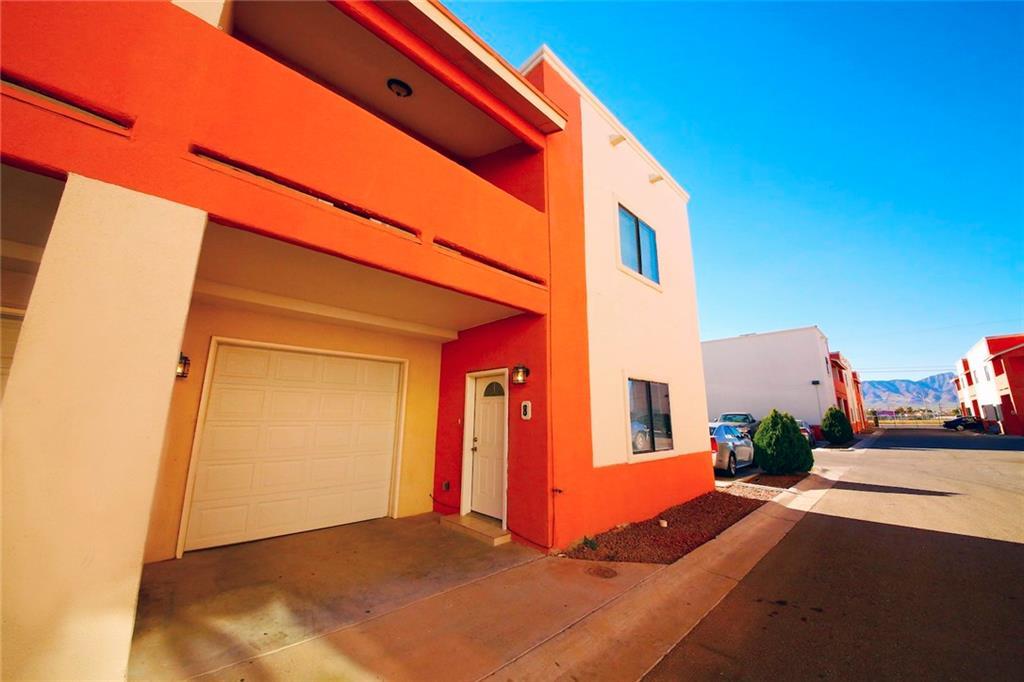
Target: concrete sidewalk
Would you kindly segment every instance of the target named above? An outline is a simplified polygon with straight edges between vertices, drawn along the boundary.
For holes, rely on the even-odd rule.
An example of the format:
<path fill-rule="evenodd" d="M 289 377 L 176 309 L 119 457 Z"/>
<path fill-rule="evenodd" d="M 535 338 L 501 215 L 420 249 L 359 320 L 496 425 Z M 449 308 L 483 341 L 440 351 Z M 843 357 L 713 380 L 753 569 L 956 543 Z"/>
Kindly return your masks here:
<path fill-rule="evenodd" d="M 439 680 L 596 678 L 609 679 L 639 679 L 653 666 L 710 611 L 831 487 L 843 471 L 830 469 L 802 481 L 798 492 L 785 492 L 709 542 L 672 565 L 586 562 L 547 556 L 414 603 L 378 617 L 217 670 L 200 678 L 205 680 L 342 679 Z"/>

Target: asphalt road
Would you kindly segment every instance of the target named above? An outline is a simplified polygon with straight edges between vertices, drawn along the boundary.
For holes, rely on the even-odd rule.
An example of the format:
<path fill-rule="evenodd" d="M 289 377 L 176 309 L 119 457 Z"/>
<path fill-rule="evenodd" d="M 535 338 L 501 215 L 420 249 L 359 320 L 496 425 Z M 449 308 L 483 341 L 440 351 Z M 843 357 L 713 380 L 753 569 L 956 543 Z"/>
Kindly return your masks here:
<path fill-rule="evenodd" d="M 1024 657 L 1024 438 L 914 429 L 888 431 L 864 452 L 815 451 L 816 463 L 827 468 L 847 468 L 839 482 L 686 638 L 649 673 L 647 680 L 729 679 L 734 680 L 970 679 L 985 680 L 1021 679 Z"/>

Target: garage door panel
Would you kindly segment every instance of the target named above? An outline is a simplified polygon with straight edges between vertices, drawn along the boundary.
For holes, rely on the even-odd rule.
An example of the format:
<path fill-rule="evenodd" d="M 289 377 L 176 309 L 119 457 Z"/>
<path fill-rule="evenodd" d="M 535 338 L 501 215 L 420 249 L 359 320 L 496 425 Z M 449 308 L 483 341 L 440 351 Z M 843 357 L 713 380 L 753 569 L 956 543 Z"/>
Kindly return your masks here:
<path fill-rule="evenodd" d="M 353 423 L 317 424 L 315 428 L 314 445 L 315 449 L 320 452 L 331 450 L 344 451 L 350 451 L 354 448 L 357 425 Z"/>
<path fill-rule="evenodd" d="M 310 464 L 310 478 L 313 485 L 326 486 L 335 486 L 352 482 L 352 459 L 349 455 L 344 457 L 324 458 L 313 460 Z"/>
<path fill-rule="evenodd" d="M 399 370 L 398 366 L 392 363 L 368 362 L 362 362 L 362 385 L 379 389 L 385 389 L 392 390 L 397 388 L 399 377 Z"/>
<path fill-rule="evenodd" d="M 280 489 L 301 490 L 309 487 L 310 483 L 309 470 L 309 462 L 305 459 L 298 460 L 262 461 L 257 464 L 254 491 L 259 492 L 268 492 L 274 489 Z"/>
<path fill-rule="evenodd" d="M 212 389 L 207 419 L 215 421 L 225 419 L 262 419 L 266 392 L 263 388 L 250 388 L 234 386 L 220 386 Z"/>
<path fill-rule="evenodd" d="M 367 483 L 386 482 L 390 477 L 386 467 L 390 460 L 390 453 L 382 452 L 381 453 L 359 454 L 352 457 L 352 481 L 358 483 Z"/>
<path fill-rule="evenodd" d="M 271 390 L 271 404 L 269 414 L 270 419 L 310 419 L 315 418 L 315 409 L 318 403 L 318 393 L 314 391 Z"/>
<path fill-rule="evenodd" d="M 354 358 L 328 357 L 323 360 L 322 383 L 333 386 L 348 386 L 355 387 L 359 385 L 360 365 L 363 361 Z"/>
<path fill-rule="evenodd" d="M 195 498 L 199 500 L 219 499 L 229 496 L 244 494 L 252 490 L 254 467 L 252 462 L 240 463 L 212 463 L 198 472 L 196 483 Z"/>
<path fill-rule="evenodd" d="M 367 518 L 374 518 L 382 516 L 386 514 L 386 498 L 381 494 L 387 491 L 385 486 L 379 486 L 354 490 L 351 495 L 352 503 L 352 512 L 355 517 L 360 519 Z"/>
<path fill-rule="evenodd" d="M 358 418 L 366 420 L 393 420 L 395 416 L 395 394 L 372 394 L 368 393 L 360 395 L 359 400 Z"/>
<path fill-rule="evenodd" d="M 197 536 L 204 538 L 217 538 L 237 536 L 245 533 L 248 519 L 249 507 L 248 503 L 239 505 L 223 506 L 196 510 L 193 514 L 192 522 L 196 524 Z"/>
<path fill-rule="evenodd" d="M 310 496 L 308 502 L 307 520 L 311 523 L 320 526 L 327 526 L 348 523 L 369 518 L 376 518 L 384 514 L 380 514 L 370 517 L 359 517 L 352 511 L 353 496 L 351 490 L 345 489 Z"/>
<path fill-rule="evenodd" d="M 249 536 L 257 536 L 267 531 L 289 532 L 293 529 L 301 528 L 306 515 L 307 500 L 305 496 L 296 496 L 288 498 L 262 501 L 254 505 L 253 526 L 250 530 Z"/>
<path fill-rule="evenodd" d="M 215 377 L 219 379 L 265 379 L 269 374 L 271 362 L 271 351 L 267 350 L 234 346 L 221 346 L 219 350 L 216 365 Z"/>
<path fill-rule="evenodd" d="M 354 448 L 359 452 L 372 451 L 386 451 L 391 453 L 394 435 L 393 423 L 359 423 L 357 430 L 356 440 Z"/>
<path fill-rule="evenodd" d="M 299 383 L 313 383 L 318 381 L 322 359 L 318 356 L 301 353 L 294 353 L 280 352 L 274 355 L 274 377 L 280 381 Z"/>
<path fill-rule="evenodd" d="M 232 425 L 226 424 L 217 424 L 209 426 L 204 441 L 205 451 L 209 459 L 224 459 L 250 456 L 252 452 L 257 451 L 260 445 L 261 429 L 259 424 Z"/>
<path fill-rule="evenodd" d="M 196 549 L 387 516 L 391 485 L 401 369 L 398 363 L 300 352 L 242 348 L 225 344 L 218 349 L 205 419 L 195 463 L 196 472 L 185 549 Z"/>
<path fill-rule="evenodd" d="M 266 449 L 271 452 L 277 454 L 283 451 L 308 449 L 312 444 L 314 427 L 310 424 L 287 425 L 273 424 L 265 427 L 266 437 Z"/>
<path fill-rule="evenodd" d="M 355 419 L 358 401 L 358 393 L 353 392 L 335 393 L 321 393 L 320 406 L 318 417 L 322 419 Z"/>

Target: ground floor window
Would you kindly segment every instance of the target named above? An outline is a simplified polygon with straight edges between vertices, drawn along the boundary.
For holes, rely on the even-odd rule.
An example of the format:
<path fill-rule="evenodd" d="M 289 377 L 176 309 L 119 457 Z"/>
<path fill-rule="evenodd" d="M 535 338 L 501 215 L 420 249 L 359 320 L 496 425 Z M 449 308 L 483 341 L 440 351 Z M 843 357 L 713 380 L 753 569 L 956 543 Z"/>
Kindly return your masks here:
<path fill-rule="evenodd" d="M 628 379 L 632 450 L 634 454 L 671 450 L 673 446 L 669 389 L 668 384 L 644 380 Z"/>

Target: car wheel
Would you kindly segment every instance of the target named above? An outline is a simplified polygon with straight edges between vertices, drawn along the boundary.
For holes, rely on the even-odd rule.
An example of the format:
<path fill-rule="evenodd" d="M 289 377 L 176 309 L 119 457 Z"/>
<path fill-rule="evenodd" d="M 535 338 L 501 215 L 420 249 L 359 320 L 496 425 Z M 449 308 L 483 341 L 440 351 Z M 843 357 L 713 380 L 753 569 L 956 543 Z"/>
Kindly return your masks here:
<path fill-rule="evenodd" d="M 737 472 L 737 462 L 735 454 L 731 452 L 728 462 L 727 475 L 731 477 L 735 477 Z"/>
<path fill-rule="evenodd" d="M 634 452 L 644 452 L 650 450 L 650 438 L 648 434 L 641 431 L 634 436 Z"/>
<path fill-rule="evenodd" d="M 965 428 L 962 424 L 956 426 L 956 430 L 961 432 L 965 430 Z"/>

